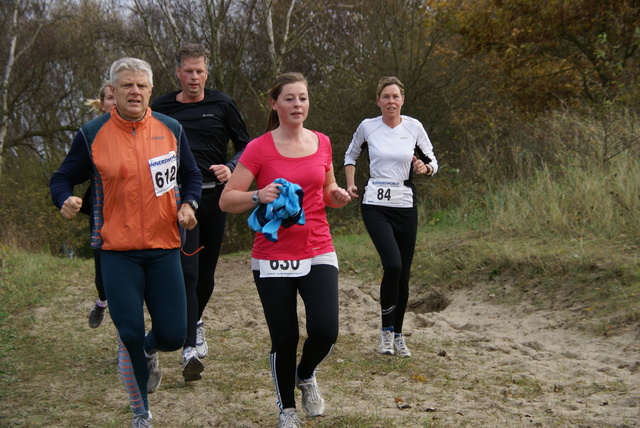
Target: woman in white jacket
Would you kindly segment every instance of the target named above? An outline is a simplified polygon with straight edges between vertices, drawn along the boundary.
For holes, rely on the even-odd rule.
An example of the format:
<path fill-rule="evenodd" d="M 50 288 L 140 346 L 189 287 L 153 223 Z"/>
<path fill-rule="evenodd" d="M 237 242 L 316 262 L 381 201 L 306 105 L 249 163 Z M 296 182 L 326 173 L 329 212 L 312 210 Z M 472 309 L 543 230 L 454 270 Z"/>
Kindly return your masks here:
<path fill-rule="evenodd" d="M 363 221 L 380 257 L 384 271 L 380 289 L 382 327 L 376 351 L 380 353 L 410 357 L 411 353 L 407 347 L 402 332 L 404 316 L 408 301 L 410 270 L 415 248 L 418 220 L 415 186 L 412 181 L 412 173 L 430 175 L 435 174 L 438 167 L 431 143 L 423 126 L 418 120 L 400 114 L 404 101 L 404 86 L 397 77 L 383 77 L 378 84 L 376 101 L 382 112 L 381 116 L 364 120 L 359 126 L 345 155 L 345 169 L 347 190 L 352 198 L 358 197 L 355 181 L 356 161 L 366 144 L 370 157 L 369 179 L 363 196 L 361 208 Z"/>

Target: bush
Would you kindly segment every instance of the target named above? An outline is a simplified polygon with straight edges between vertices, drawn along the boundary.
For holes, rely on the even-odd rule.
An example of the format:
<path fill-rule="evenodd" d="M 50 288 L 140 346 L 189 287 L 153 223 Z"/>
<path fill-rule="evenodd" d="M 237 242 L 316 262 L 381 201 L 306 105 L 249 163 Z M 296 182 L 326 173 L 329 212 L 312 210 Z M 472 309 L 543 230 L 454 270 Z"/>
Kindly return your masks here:
<path fill-rule="evenodd" d="M 75 255 L 90 257 L 91 253 L 89 246 L 90 235 L 87 215 L 81 214 L 71 221 L 64 219 L 51 201 L 48 185 L 50 176 L 57 166 L 52 167 L 42 162 L 34 162 L 32 158 L 13 158 L 13 164 L 5 167 L 0 182 L 0 241 L 14 248 L 37 252 L 44 251 L 54 254 L 73 251 Z M 79 193 L 85 188 L 78 188 Z"/>

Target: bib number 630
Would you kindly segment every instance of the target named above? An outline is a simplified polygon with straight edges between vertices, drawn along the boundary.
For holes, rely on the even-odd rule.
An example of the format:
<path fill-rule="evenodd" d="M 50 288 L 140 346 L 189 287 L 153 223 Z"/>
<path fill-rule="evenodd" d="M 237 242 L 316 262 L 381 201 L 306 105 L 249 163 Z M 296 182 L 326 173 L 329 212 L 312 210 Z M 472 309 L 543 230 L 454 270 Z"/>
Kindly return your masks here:
<path fill-rule="evenodd" d="M 269 277 L 299 277 L 307 275 L 310 271 L 311 267 L 311 259 L 304 259 L 300 260 L 260 260 L 260 277 L 264 278 Z"/>
<path fill-rule="evenodd" d="M 276 270 L 284 270 L 282 271 L 291 270 L 296 270 L 300 268 L 300 260 L 269 260 L 270 268 L 275 271 Z"/>

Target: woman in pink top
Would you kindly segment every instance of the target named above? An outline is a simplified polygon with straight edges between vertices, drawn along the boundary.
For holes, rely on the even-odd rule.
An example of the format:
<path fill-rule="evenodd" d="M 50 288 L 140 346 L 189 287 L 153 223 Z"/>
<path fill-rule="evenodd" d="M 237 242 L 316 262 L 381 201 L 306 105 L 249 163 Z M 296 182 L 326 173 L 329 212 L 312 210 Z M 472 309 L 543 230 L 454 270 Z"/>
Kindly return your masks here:
<path fill-rule="evenodd" d="M 304 213 L 304 224 L 297 223 L 289 227 L 279 227 L 276 242 L 272 242 L 261 233 L 256 233 L 252 253 L 252 269 L 270 333 L 272 344 L 270 363 L 280 411 L 278 427 L 298 427 L 294 390 L 296 386 L 302 391 L 302 409 L 310 416 L 323 415 L 325 406 L 315 378 L 316 368 L 332 350 L 338 334 L 338 264 L 324 207 L 342 207 L 350 201 L 350 195 L 336 184 L 332 162 L 332 150 L 328 136 L 304 128 L 309 108 L 308 83 L 300 73 L 286 73 L 277 77 L 268 94 L 271 110 L 267 133 L 248 144 L 221 196 L 220 206 L 223 211 L 237 213 L 273 202 L 280 194 L 281 184 L 274 182 L 280 177 L 301 187 L 303 191 L 302 206 Z M 298 291 L 304 302 L 306 314 L 307 336 L 300 361 L 296 367 L 296 355 L 299 338 L 297 311 L 297 295 Z M 248 190 L 255 180 L 258 190 Z"/>

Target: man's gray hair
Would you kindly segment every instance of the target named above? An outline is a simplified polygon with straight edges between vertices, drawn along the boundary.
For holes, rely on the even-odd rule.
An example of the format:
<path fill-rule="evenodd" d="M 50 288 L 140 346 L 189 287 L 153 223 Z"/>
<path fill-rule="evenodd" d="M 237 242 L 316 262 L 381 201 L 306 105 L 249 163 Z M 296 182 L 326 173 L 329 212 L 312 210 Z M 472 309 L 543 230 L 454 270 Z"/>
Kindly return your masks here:
<path fill-rule="evenodd" d="M 136 58 L 126 57 L 115 61 L 111 66 L 110 71 L 110 84 L 115 87 L 120 75 L 124 71 L 129 71 L 135 73 L 145 73 L 147 74 L 150 86 L 153 86 L 153 73 L 150 64 L 143 60 Z"/>

